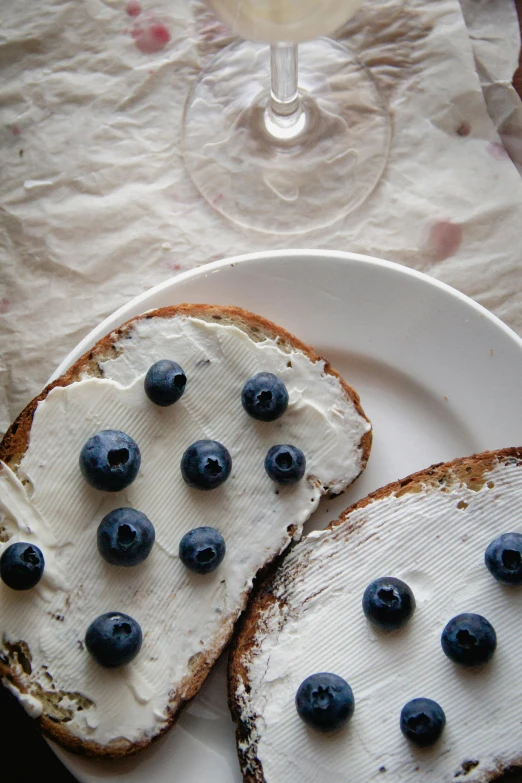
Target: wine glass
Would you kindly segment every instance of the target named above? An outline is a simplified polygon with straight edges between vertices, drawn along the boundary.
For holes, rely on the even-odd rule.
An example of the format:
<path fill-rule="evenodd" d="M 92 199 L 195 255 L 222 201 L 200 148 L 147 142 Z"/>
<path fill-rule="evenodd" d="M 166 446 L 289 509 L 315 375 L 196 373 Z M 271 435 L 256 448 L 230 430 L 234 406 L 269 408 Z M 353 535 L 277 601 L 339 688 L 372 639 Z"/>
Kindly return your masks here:
<path fill-rule="evenodd" d="M 275 234 L 299 234 L 331 224 L 360 205 L 376 187 L 386 166 L 391 138 L 390 116 L 372 75 L 346 47 L 330 39 L 318 37 L 334 31 L 358 11 L 364 0 L 207 0 L 223 22 L 244 39 L 225 47 L 203 70 L 188 95 L 183 118 L 182 141 L 185 164 L 198 190 L 212 207 L 238 225 Z"/>

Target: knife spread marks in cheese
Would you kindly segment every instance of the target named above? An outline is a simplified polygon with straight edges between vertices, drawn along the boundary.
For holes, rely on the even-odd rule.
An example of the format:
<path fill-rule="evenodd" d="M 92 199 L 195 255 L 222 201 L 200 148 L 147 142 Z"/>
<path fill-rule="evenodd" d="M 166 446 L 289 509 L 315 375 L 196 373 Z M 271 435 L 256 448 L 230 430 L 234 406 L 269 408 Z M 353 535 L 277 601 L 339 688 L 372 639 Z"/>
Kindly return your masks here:
<path fill-rule="evenodd" d="M 318 503 L 324 486 L 339 491 L 352 482 L 362 469 L 361 439 L 370 426 L 347 397 L 337 377 L 325 374 L 323 361 L 312 363 L 304 354 L 280 349 L 276 340 L 253 341 L 240 328 L 186 317 L 156 317 L 135 322 L 131 339 L 121 339 L 116 357 L 103 363 L 104 378 L 89 378 L 51 390 L 35 411 L 28 448 L 15 475 L 5 464 L 0 471 L 0 509 L 10 541 L 22 540 L 39 545 L 47 562 L 43 578 L 33 590 L 17 592 L 0 582 L 0 627 L 4 646 L 25 642 L 32 673 L 18 671 L 27 693 L 22 700 L 33 716 L 39 713 L 38 700 L 54 701 L 57 716 L 69 718 L 67 728 L 77 736 L 103 745 L 122 736 L 133 742 L 157 734 L 167 721 L 166 705 L 180 696 L 174 690 L 201 657 L 217 644 L 222 648 L 259 568 L 287 546 L 295 527 L 297 537 Z M 143 460 L 136 481 L 119 493 L 95 491 L 82 478 L 77 460 L 85 440 L 102 429 L 120 429 L 136 440 Z M 97 552 L 96 533 L 99 522 L 111 509 L 131 505 L 147 515 L 156 529 L 156 542 L 146 562 L 130 569 L 107 564 Z M 85 630 L 93 619 L 106 611 L 123 611 L 138 620 L 144 635 L 142 650 L 130 665 L 112 671 L 101 668 L 84 648 Z M 218 440 L 228 448 L 233 462 L 231 477 L 219 488 L 206 493 L 187 487 L 180 473 L 180 458 L 188 445 L 201 438 Z M 241 407 L 241 389 L 248 378 L 263 369 L 281 377 L 289 392 L 288 411 L 274 423 L 254 421 Z M 226 557 L 217 571 L 205 576 L 190 573 L 178 559 L 179 540 L 189 529 L 204 525 L 215 527 L 225 536 Z M 150 364 L 167 357 L 181 364 L 188 378 L 184 396 L 170 408 L 160 408 L 148 401 L 142 384 Z M 306 478 L 292 487 L 280 487 L 269 480 L 263 461 L 270 445 L 289 442 L 303 450 L 307 461 Z"/>
<path fill-rule="evenodd" d="M 493 578 L 484 564 L 485 549 L 493 539 L 504 532 L 522 532 L 522 465 L 517 459 L 498 462 L 478 481 L 461 481 L 455 475 L 447 484 L 417 483 L 354 510 L 343 523 L 329 531 L 312 532 L 289 553 L 276 575 L 271 591 L 274 599 L 261 612 L 249 648 L 242 659 L 249 688 L 241 681 L 235 697 L 240 715 L 250 728 L 250 737 L 239 746 L 244 765 L 262 766 L 261 780 L 267 783 L 380 781 L 438 783 L 485 782 L 522 757 L 522 699 L 520 693 L 522 677 L 522 587 L 504 586 Z M 328 670 L 342 676 L 354 690 L 355 712 L 346 728 L 327 737 L 307 728 L 297 715 L 294 700 L 299 685 L 309 674 Z M 464 611 L 486 616 L 497 632 L 498 644 L 493 660 L 488 665 L 467 669 L 450 661 L 441 650 L 441 634 L 448 620 Z M 413 589 L 417 606 L 413 617 L 403 629 L 389 633 L 375 629 L 365 617 L 361 606 L 364 589 L 380 576 L 397 576 Z M 403 737 L 399 727 L 400 711 L 409 700 L 419 697 L 434 699 L 445 712 L 447 723 L 440 741 L 431 748 L 419 749 Z"/>

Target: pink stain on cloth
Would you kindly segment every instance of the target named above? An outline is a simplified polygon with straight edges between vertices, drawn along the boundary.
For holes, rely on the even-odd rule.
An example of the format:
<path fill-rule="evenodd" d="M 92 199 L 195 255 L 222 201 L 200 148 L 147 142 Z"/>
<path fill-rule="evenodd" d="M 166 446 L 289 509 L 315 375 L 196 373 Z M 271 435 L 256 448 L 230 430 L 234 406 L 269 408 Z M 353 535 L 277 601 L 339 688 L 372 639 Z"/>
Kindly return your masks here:
<path fill-rule="evenodd" d="M 462 239 L 462 226 L 456 224 L 449 220 L 440 220 L 431 227 L 429 234 L 427 245 L 428 254 L 435 260 L 442 261 L 456 254 L 460 247 Z"/>
<path fill-rule="evenodd" d="M 8 312 L 10 308 L 10 302 L 7 298 L 3 297 L 4 298 L 0 298 L 0 314 L 4 314 Z"/>
<path fill-rule="evenodd" d="M 463 121 L 458 127 L 456 131 L 459 136 L 466 137 L 470 135 L 472 129 L 470 123 L 466 121 Z"/>
<path fill-rule="evenodd" d="M 135 17 L 140 14 L 142 9 L 140 3 L 135 0 L 128 0 L 126 7 L 126 12 L 128 16 Z"/>
<path fill-rule="evenodd" d="M 171 39 L 170 33 L 163 23 L 155 21 L 144 24 L 136 23 L 131 31 L 131 35 L 135 42 L 136 47 L 143 53 L 148 54 L 154 53 L 162 50 Z"/>

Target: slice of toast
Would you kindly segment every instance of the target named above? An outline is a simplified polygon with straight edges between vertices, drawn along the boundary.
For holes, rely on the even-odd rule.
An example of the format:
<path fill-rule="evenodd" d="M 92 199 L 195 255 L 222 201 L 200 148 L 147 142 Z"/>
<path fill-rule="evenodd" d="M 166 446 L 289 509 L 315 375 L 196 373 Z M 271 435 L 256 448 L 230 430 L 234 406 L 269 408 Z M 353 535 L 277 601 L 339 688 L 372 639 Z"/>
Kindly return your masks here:
<path fill-rule="evenodd" d="M 135 753 L 165 732 L 175 721 L 181 707 L 194 696 L 231 635 L 235 621 L 245 607 L 256 573 L 300 536 L 303 525 L 324 494 L 342 492 L 364 469 L 371 446 L 371 426 L 362 409 L 357 394 L 326 362 L 285 330 L 258 316 L 231 306 L 182 305 L 144 313 L 108 335 L 27 406 L 6 434 L 0 446 L 0 553 L 16 540 L 39 546 L 46 563 L 41 581 L 30 590 L 15 590 L 0 581 L 0 675 L 48 736 L 72 751 L 103 757 L 117 757 Z M 81 475 L 79 455 L 88 438 L 105 429 L 121 430 L 135 440 L 141 452 L 141 466 L 134 482 L 119 492 L 95 490 Z M 149 555 L 141 564 L 126 568 L 106 562 L 97 550 L 97 526 L 109 511 L 128 506 L 145 514 L 155 527 L 155 542 Z M 89 623 L 107 611 L 127 614 L 140 625 L 144 642 L 136 658 L 126 666 L 106 668 L 95 661 L 84 645 Z M 223 485 L 208 492 L 189 487 L 182 478 L 179 461 L 189 445 L 201 439 L 220 441 L 233 459 L 231 475 Z M 242 408 L 241 393 L 246 380 L 261 371 L 277 374 L 289 392 L 288 410 L 272 422 L 257 421 Z M 188 530 L 204 526 L 215 527 L 225 539 L 226 556 L 211 574 L 194 574 L 179 559 L 179 543 Z M 151 365 L 166 358 L 182 366 L 188 380 L 183 396 L 169 408 L 153 404 L 144 391 L 144 378 Z M 289 487 L 271 481 L 263 466 L 268 449 L 275 444 L 293 444 L 306 455 L 304 479 Z"/>
<path fill-rule="evenodd" d="M 305 537 L 282 557 L 282 563 L 259 584 L 239 625 L 230 656 L 229 675 L 230 706 L 237 725 L 238 749 L 244 780 L 250 783 L 368 783 L 374 781 L 440 783 L 483 783 L 499 778 L 505 771 L 522 766 L 522 657 L 522 586 L 506 585 L 494 579 L 485 564 L 485 552 L 490 542 L 508 531 L 522 533 L 522 449 L 512 448 L 439 464 L 377 491 L 344 512 L 328 529 Z M 328 671 L 345 679 L 353 690 L 356 711 L 343 729 L 326 735 L 306 726 L 297 714 L 294 696 L 307 676 Z M 480 614 L 491 623 L 497 634 L 497 647 L 491 662 L 465 668 L 446 657 L 441 646 L 441 635 L 448 621 L 462 613 Z M 376 579 L 390 576 L 401 579 L 412 589 L 417 607 L 404 627 L 387 633 L 367 621 L 361 602 L 366 587 Z M 400 713 L 410 699 L 433 699 L 443 709 L 447 722 L 439 740 L 432 747 L 420 748 L 400 733 Z"/>

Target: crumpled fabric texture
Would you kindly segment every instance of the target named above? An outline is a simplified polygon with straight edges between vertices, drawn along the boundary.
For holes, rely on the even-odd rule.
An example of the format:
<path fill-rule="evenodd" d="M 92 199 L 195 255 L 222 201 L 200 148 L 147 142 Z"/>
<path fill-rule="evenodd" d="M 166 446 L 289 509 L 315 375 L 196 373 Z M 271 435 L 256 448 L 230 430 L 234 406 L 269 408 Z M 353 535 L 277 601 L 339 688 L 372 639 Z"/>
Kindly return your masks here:
<path fill-rule="evenodd" d="M 234 37 L 199 0 L 49 0 L 44 4 L 20 0 L 3 0 L 0 17 L 0 432 L 40 390 L 59 362 L 93 326 L 132 297 L 182 271 L 224 257 L 252 251 L 293 247 L 349 250 L 392 260 L 432 275 L 476 299 L 522 335 L 522 279 L 519 236 L 522 217 L 522 182 L 516 167 L 522 157 L 520 102 L 510 85 L 520 45 L 514 4 L 507 0 L 366 0 L 360 13 L 335 36 L 348 44 L 371 70 L 388 103 L 395 127 L 390 159 L 381 183 L 363 205 L 331 227 L 296 237 L 274 236 L 238 228 L 213 211 L 196 191 L 184 167 L 179 143 L 184 100 L 201 67 Z"/>

